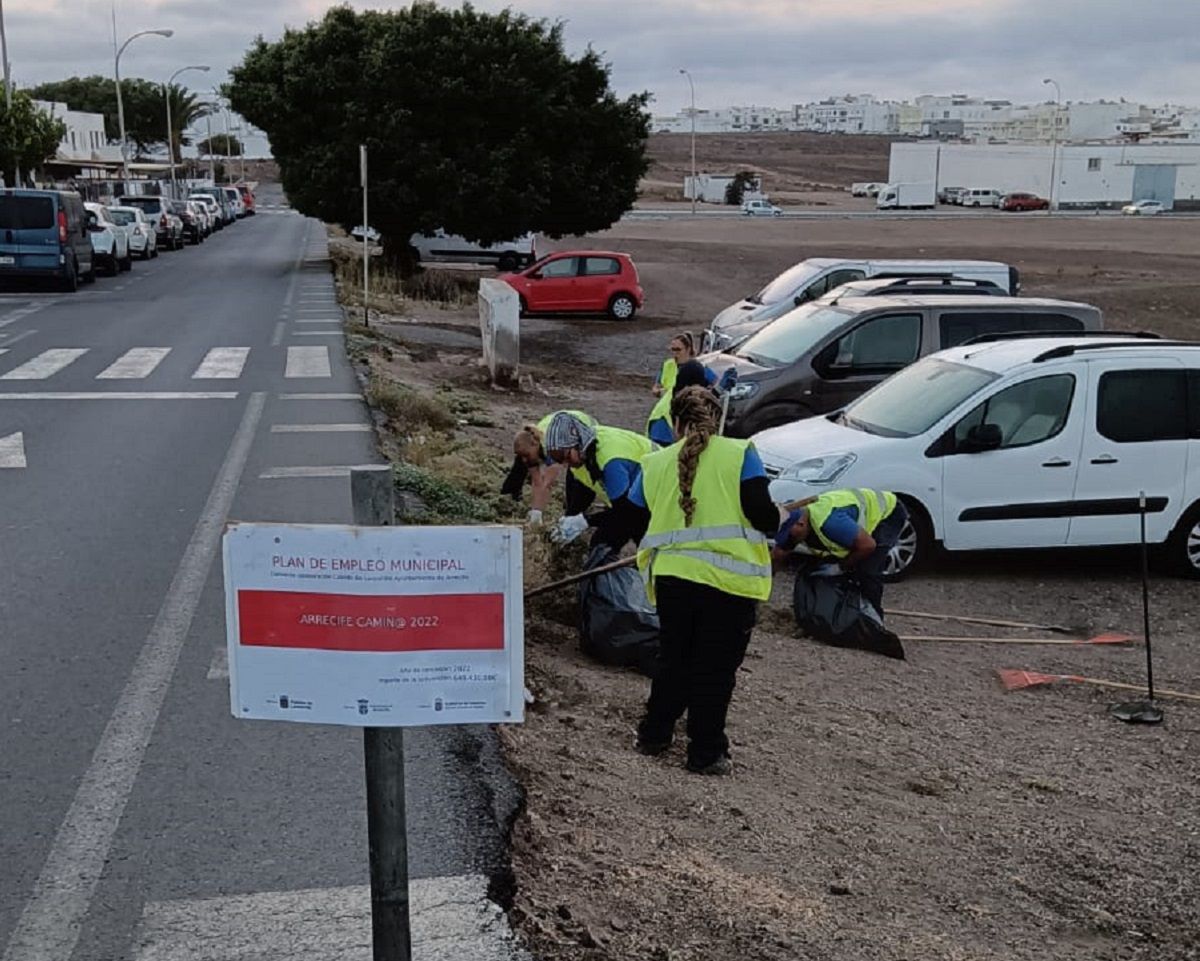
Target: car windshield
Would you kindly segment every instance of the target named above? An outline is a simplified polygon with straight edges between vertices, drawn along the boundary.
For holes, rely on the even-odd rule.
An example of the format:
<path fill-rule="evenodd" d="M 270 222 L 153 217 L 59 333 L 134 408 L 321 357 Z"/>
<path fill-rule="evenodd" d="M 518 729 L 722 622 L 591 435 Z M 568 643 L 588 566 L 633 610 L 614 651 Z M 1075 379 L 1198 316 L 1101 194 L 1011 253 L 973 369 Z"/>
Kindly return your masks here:
<path fill-rule="evenodd" d="M 784 272 L 755 294 L 747 299 L 752 303 L 763 305 L 771 305 L 777 303 L 794 294 L 818 276 L 822 269 L 805 263 L 801 263 Z"/>
<path fill-rule="evenodd" d="M 849 405 L 839 416 L 839 422 L 849 427 L 891 437 L 911 437 L 922 434 L 966 400 L 997 378 L 997 374 L 975 367 L 927 357 L 895 374 Z"/>
<path fill-rule="evenodd" d="M 129 226 L 136 222 L 136 217 L 132 212 L 115 209 L 110 209 L 108 213 L 110 218 L 115 224 L 123 226 Z"/>
<path fill-rule="evenodd" d="M 841 328 L 857 312 L 816 302 L 793 309 L 748 338 L 737 350 L 735 355 L 765 367 L 784 367 L 796 362 L 799 358 L 816 346 L 827 336 Z"/>

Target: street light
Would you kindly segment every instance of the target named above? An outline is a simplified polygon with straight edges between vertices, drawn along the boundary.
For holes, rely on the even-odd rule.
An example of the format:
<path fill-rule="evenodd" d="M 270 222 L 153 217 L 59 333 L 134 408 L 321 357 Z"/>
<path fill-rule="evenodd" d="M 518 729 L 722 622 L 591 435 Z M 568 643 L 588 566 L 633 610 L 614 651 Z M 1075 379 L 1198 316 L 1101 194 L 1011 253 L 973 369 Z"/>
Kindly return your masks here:
<path fill-rule="evenodd" d="M 148 35 L 156 35 L 168 38 L 173 36 L 173 30 L 168 29 L 141 30 L 128 38 L 116 51 L 114 61 L 114 71 L 116 87 L 121 146 L 123 175 L 125 182 L 129 180 L 126 132 L 125 125 L 119 68 L 120 58 L 124 51 L 132 42 L 140 37 Z M 115 7 L 114 3 L 113 13 L 114 45 L 116 41 L 116 28 Z"/>
<path fill-rule="evenodd" d="M 1055 108 L 1052 132 L 1052 150 L 1050 184 L 1047 212 L 1049 214 L 1055 209 L 1055 189 L 1057 152 L 1058 126 L 1061 98 L 1061 91 L 1058 82 L 1052 78 L 1044 78 L 1043 85 L 1053 85 L 1056 91 Z"/>
<path fill-rule="evenodd" d="M 7 54 L 7 43 L 2 0 L 0 0 L 0 57 L 3 61 L 3 80 L 5 88 L 6 107 L 10 117 L 12 108 L 12 89 L 10 75 L 10 66 Z M 21 183 L 19 161 L 15 167 L 14 186 L 19 187 Z M 15 126 L 9 128 L 14 131 L 13 136 L 15 145 Z M 3 171 L 3 175 L 7 176 L 7 171 Z"/>
<path fill-rule="evenodd" d="M 691 107 L 690 111 L 691 123 L 691 188 L 692 214 L 696 215 L 697 195 L 698 187 L 696 169 L 696 115 L 694 82 L 688 69 L 680 68 L 679 73 L 687 77 L 691 93 Z"/>
<path fill-rule="evenodd" d="M 175 165 L 173 129 L 171 113 L 171 87 L 175 79 L 183 72 L 190 70 L 208 72 L 211 68 L 206 65 L 194 65 L 179 68 L 171 75 L 166 84 L 164 90 L 166 102 L 168 159 L 170 167 L 170 175 L 173 198 L 177 200 L 178 195 Z"/>

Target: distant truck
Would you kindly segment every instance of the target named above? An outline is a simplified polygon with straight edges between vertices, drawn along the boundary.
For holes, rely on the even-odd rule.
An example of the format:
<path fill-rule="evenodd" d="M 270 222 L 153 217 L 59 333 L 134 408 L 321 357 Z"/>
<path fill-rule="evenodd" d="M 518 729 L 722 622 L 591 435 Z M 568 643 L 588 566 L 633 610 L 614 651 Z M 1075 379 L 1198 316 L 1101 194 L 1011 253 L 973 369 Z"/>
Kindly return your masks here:
<path fill-rule="evenodd" d="M 876 198 L 877 209 L 922 208 L 933 208 L 936 203 L 936 189 L 934 183 L 890 183 L 881 188 Z"/>

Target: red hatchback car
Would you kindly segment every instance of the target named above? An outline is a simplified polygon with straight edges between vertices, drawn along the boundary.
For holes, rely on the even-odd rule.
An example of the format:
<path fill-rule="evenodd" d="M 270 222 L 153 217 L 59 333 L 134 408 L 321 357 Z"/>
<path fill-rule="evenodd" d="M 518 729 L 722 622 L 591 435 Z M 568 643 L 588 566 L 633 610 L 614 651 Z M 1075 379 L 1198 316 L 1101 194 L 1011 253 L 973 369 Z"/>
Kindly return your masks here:
<path fill-rule="evenodd" d="M 644 296 L 635 265 L 627 254 L 604 251 L 561 251 L 543 258 L 522 271 L 503 275 L 502 279 L 515 289 L 519 295 L 522 313 L 607 313 L 616 320 L 629 320 L 643 306 Z"/>
<path fill-rule="evenodd" d="M 1048 200 L 1029 193 L 1018 193 L 1006 194 L 1001 200 L 1000 209 L 1008 211 L 1027 211 L 1048 209 L 1049 205 Z"/>

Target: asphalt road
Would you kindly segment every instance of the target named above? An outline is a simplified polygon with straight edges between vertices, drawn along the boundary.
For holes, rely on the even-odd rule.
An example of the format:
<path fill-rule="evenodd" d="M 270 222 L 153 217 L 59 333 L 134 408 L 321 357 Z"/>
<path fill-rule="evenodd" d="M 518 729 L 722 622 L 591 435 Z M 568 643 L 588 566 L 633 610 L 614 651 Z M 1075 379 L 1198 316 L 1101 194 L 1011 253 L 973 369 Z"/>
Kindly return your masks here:
<path fill-rule="evenodd" d="M 225 519 L 350 522 L 349 480 L 338 468 L 378 460 L 354 375 L 345 357 L 321 226 L 285 209 L 266 209 L 195 247 L 169 254 L 74 294 L 0 292 L 0 866 L 0 956 L 6 961 L 160 958 L 138 936 L 150 906 L 270 892 L 336 890 L 368 881 L 361 734 L 357 729 L 236 721 L 229 712 L 219 534 Z M 421 878 L 502 873 L 505 865 L 497 824 L 513 803 L 490 732 L 446 727 L 407 737 L 411 868 Z"/>

